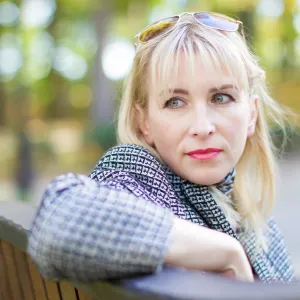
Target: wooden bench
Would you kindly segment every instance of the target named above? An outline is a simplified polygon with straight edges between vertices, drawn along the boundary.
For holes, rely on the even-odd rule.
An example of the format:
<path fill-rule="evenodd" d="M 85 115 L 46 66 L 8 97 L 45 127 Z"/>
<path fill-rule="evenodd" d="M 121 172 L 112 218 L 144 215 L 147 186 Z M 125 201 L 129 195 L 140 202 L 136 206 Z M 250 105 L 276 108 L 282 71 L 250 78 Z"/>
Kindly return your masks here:
<path fill-rule="evenodd" d="M 177 269 L 164 269 L 161 273 L 134 278 L 87 284 L 75 282 L 56 282 L 43 279 L 30 258 L 26 253 L 27 235 L 36 211 L 36 207 L 20 202 L 0 202 L 0 300 L 56 300 L 129 299 L 252 299 L 300 299 L 300 285 L 290 285 L 276 284 L 268 285 L 258 282 L 252 284 L 233 281 L 208 273 L 204 275 L 200 272 Z"/>

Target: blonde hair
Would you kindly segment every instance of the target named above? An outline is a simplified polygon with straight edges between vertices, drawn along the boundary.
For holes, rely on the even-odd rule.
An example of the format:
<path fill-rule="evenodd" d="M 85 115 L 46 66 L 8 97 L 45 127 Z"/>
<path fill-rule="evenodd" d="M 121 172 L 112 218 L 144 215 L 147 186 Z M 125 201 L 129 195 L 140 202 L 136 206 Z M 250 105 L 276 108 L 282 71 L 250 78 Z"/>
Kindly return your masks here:
<path fill-rule="evenodd" d="M 237 32 L 222 32 L 202 26 L 192 21 L 186 21 L 180 23 L 167 34 L 159 36 L 138 47 L 131 73 L 126 81 L 118 119 L 118 142 L 123 143 L 133 143 L 146 147 L 159 158 L 159 154 L 150 146 L 145 141 L 139 127 L 136 104 L 147 110 L 147 102 L 149 75 L 158 92 L 164 91 L 168 92 L 170 79 L 178 74 L 179 56 L 183 54 L 191 71 L 191 79 L 200 76 L 194 68 L 196 56 L 200 57 L 206 69 L 212 68 L 225 70 L 237 79 L 239 87 L 245 90 L 249 95 L 258 95 L 260 100 L 258 106 L 258 118 L 256 123 L 255 134 L 247 140 L 244 151 L 236 167 L 236 178 L 233 192 L 234 206 L 233 210 L 237 212 L 242 222 L 244 230 L 244 238 L 250 230 L 256 234 L 258 248 L 262 247 L 267 250 L 263 230 L 267 228 L 267 218 L 272 209 L 274 201 L 276 166 L 276 153 L 269 133 L 269 124 L 275 124 L 281 128 L 285 135 L 285 123 L 289 111 L 281 107 L 270 96 L 265 83 L 265 73 L 259 65 L 258 60 L 250 51 L 243 39 Z M 229 203 L 227 196 L 219 192 L 216 186 L 209 186 L 214 198 Z"/>

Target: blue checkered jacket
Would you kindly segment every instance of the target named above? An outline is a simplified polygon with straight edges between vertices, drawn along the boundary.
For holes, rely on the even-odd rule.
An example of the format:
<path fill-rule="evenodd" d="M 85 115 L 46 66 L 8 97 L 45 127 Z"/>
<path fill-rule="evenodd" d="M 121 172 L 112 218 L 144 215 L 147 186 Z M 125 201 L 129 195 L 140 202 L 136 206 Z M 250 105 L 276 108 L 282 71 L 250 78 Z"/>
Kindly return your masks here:
<path fill-rule="evenodd" d="M 176 216 L 225 233 L 239 239 L 239 235 L 233 229 L 220 208 L 210 194 L 207 186 L 199 186 L 183 180 L 164 166 L 145 148 L 135 145 L 122 145 L 111 149 L 103 157 L 89 176 L 70 173 L 56 177 L 47 186 L 31 230 L 28 246 L 28 252 L 37 265 L 41 273 L 47 278 L 60 280 L 64 279 L 88 282 L 104 279 L 110 279 L 140 273 L 156 272 L 162 268 L 169 241 L 169 237 L 174 218 Z M 267 253 L 262 250 L 255 256 L 255 235 L 250 233 L 242 243 L 253 269 L 260 280 L 266 282 L 279 281 L 290 282 L 295 280 L 290 258 L 286 249 L 283 238 L 273 218 L 268 223 L 271 230 L 265 233 L 269 248 Z"/>

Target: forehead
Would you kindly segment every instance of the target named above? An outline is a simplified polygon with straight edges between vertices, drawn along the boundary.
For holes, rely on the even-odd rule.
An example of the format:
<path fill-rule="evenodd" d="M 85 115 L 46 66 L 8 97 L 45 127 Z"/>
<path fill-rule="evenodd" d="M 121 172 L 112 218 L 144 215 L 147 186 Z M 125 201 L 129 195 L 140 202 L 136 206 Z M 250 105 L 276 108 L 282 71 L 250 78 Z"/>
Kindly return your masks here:
<path fill-rule="evenodd" d="M 174 89 L 179 88 L 187 90 L 190 92 L 202 90 L 207 90 L 211 88 L 218 87 L 229 84 L 241 89 L 237 76 L 227 67 L 221 64 L 216 64 L 209 60 L 203 58 L 199 55 L 197 55 L 191 60 L 188 56 L 180 55 L 175 63 L 164 70 L 158 68 L 155 74 L 150 72 L 149 91 L 152 95 L 159 92 L 168 93 Z"/>
<path fill-rule="evenodd" d="M 232 74 L 224 67 L 220 65 L 216 66 L 211 63 L 204 62 L 198 54 L 195 59 L 192 70 L 190 64 L 190 63 L 185 57 L 181 57 L 179 61 L 178 68 L 178 72 L 173 72 L 173 76 L 170 77 L 170 82 L 171 88 L 179 86 L 184 87 L 190 90 L 199 88 L 200 87 L 207 88 L 216 86 L 220 86 L 226 84 L 232 84 L 236 86 L 238 85 L 237 79 L 235 78 L 234 74 Z"/>

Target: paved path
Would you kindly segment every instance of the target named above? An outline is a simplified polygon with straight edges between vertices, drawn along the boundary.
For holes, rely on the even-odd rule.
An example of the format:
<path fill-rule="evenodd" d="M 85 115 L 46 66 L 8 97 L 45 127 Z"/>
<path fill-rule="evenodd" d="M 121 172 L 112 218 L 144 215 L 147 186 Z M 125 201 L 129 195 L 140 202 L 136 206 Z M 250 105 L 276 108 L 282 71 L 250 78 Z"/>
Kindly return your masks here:
<path fill-rule="evenodd" d="M 280 227 L 284 235 L 287 246 L 291 254 L 293 263 L 298 277 L 300 278 L 300 154 L 296 155 L 292 155 L 280 162 L 280 179 L 277 180 L 277 200 L 275 207 L 274 214 Z"/>

